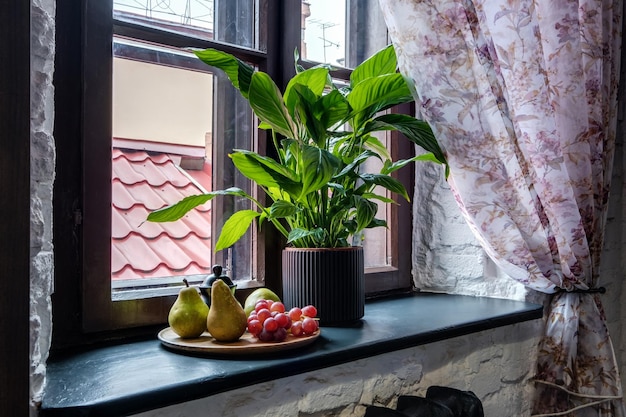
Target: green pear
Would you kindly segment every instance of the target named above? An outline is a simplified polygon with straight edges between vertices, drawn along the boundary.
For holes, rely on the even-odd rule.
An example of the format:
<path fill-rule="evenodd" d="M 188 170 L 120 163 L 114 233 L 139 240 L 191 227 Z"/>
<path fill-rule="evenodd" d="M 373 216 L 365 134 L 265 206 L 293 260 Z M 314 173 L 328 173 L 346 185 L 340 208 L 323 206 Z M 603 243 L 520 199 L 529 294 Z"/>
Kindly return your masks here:
<path fill-rule="evenodd" d="M 233 295 L 228 286 L 223 280 L 217 280 L 212 284 L 211 291 L 211 307 L 207 319 L 206 325 L 209 332 L 218 342 L 233 342 L 238 340 L 243 334 L 247 327 L 247 318 L 243 308 Z"/>
<path fill-rule="evenodd" d="M 202 299 L 198 291 L 195 287 L 190 287 L 187 279 L 182 279 L 186 286 L 180 290 L 178 297 L 171 308 L 168 317 L 168 322 L 173 331 L 178 334 L 181 338 L 192 338 L 199 337 L 206 329 L 207 317 L 209 313 L 209 308 Z"/>
<path fill-rule="evenodd" d="M 267 300 L 277 301 L 281 301 L 277 294 L 267 288 L 263 287 L 255 290 L 246 298 L 244 305 L 244 311 L 248 317 L 254 308 L 257 302 L 262 299 Z"/>

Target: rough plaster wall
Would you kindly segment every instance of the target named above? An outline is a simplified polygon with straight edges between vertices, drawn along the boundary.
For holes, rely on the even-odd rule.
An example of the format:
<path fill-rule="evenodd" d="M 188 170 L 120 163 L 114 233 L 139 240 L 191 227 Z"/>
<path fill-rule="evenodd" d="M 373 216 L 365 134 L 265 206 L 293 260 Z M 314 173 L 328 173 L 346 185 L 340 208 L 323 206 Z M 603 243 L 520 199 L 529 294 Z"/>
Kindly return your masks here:
<path fill-rule="evenodd" d="M 413 237 L 413 274 L 416 287 L 422 290 L 429 291 L 524 300 L 527 295 L 526 289 L 520 284 L 503 275 L 491 260 L 486 256 L 467 225 L 443 176 L 443 170 L 436 164 L 416 164 L 416 187 L 413 200 L 414 204 Z"/>
<path fill-rule="evenodd" d="M 403 350 L 299 375 L 268 382 L 153 411 L 137 414 L 138 417 L 221 416 L 225 417 L 272 416 L 280 417 L 363 416 L 366 405 L 373 404 L 394 407 L 399 394 L 423 396 L 430 385 L 442 385 L 472 391 L 482 400 L 486 416 L 530 416 L 530 397 L 532 386 L 528 381 L 537 343 L 536 337 L 541 321 L 536 320 L 440 342 Z"/>
<path fill-rule="evenodd" d="M 31 332 L 30 343 L 31 415 L 36 415 L 36 407 L 41 398 L 42 390 L 45 383 L 45 364 L 50 346 L 52 325 L 50 296 L 52 291 L 53 272 L 52 221 L 52 189 L 55 173 L 55 153 L 53 136 L 54 104 L 54 89 L 52 83 L 54 60 L 54 27 L 55 4 L 54 0 L 32 0 L 31 5 L 31 182 L 31 231 L 30 240 L 31 262 L 30 279 L 31 283 L 30 298 L 30 324 Z"/>

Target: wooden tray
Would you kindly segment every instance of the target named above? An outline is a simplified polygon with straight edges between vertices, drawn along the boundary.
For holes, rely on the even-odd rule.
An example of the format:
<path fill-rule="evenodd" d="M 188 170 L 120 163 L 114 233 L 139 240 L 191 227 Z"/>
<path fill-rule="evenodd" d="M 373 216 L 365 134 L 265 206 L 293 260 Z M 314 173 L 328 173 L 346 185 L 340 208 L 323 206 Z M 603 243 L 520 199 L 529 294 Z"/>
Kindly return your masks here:
<path fill-rule="evenodd" d="M 313 335 L 301 337 L 295 337 L 289 334 L 284 342 L 262 342 L 247 332 L 236 342 L 228 343 L 217 342 L 207 331 L 197 338 L 186 339 L 180 338 L 169 326 L 159 332 L 158 337 L 162 344 L 172 349 L 189 352 L 207 354 L 232 355 L 245 355 L 263 353 L 271 353 L 294 349 L 309 345 L 315 341 L 320 335 L 321 331 L 319 330 Z"/>

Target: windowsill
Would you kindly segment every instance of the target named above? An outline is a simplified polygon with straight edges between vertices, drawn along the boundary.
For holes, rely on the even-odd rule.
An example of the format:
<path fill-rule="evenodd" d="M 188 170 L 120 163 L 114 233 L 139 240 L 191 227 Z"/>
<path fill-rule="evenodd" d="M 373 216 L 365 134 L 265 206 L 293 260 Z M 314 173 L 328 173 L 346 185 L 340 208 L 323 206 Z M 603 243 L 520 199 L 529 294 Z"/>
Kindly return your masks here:
<path fill-rule="evenodd" d="M 351 327 L 323 327 L 321 337 L 312 345 L 275 356 L 235 358 L 214 358 L 185 355 L 166 350 L 157 339 L 99 348 L 48 361 L 47 386 L 43 399 L 41 416 L 64 416 L 127 415 L 205 397 L 229 390 L 344 363 L 389 352 L 543 317 L 541 305 L 509 300 L 438 294 L 417 294 L 412 296 L 405 296 L 371 301 L 366 304 L 365 316 L 359 324 Z"/>

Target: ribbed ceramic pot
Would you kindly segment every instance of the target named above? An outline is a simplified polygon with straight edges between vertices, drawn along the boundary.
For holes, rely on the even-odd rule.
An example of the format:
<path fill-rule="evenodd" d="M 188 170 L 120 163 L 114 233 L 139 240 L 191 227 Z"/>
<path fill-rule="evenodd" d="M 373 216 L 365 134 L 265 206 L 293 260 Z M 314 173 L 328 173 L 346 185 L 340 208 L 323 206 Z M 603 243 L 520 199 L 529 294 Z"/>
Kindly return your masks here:
<path fill-rule="evenodd" d="M 344 248 L 285 248 L 282 253 L 282 269 L 283 277 L 282 284 L 284 304 L 288 307 L 297 306 L 301 307 L 311 304 L 317 307 L 321 325 L 335 325 L 354 322 L 363 317 L 365 300 L 364 279 L 364 256 L 362 247 L 348 247 Z"/>

